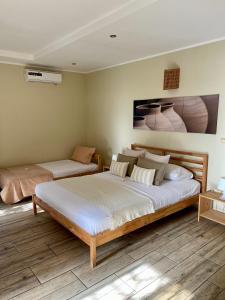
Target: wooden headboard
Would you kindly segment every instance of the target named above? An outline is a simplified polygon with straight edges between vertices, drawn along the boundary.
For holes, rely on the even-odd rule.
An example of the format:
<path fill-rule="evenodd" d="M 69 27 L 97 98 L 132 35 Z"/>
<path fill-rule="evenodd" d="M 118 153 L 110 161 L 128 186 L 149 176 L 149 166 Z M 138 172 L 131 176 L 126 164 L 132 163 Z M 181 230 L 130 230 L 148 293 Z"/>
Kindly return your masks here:
<path fill-rule="evenodd" d="M 193 178 L 201 183 L 201 192 L 205 192 L 207 188 L 207 184 L 208 162 L 208 153 L 194 152 L 177 150 L 162 148 L 153 147 L 139 144 L 131 144 L 131 149 L 136 150 L 141 148 L 153 153 L 161 155 L 170 155 L 170 162 L 174 164 L 176 164 L 182 166 L 192 172 L 194 177 Z"/>

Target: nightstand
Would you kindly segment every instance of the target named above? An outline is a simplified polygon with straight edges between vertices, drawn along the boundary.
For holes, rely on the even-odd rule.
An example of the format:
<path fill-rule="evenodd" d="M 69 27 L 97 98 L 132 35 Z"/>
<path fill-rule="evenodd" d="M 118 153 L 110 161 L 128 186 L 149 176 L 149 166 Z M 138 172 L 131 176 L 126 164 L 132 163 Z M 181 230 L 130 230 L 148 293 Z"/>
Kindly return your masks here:
<path fill-rule="evenodd" d="M 103 165 L 103 172 L 108 171 L 110 170 L 110 166 L 106 165 Z"/>
<path fill-rule="evenodd" d="M 223 213 L 213 209 L 213 202 L 216 201 L 221 202 L 225 205 L 225 201 L 220 199 L 222 194 L 212 191 L 208 191 L 204 193 L 201 193 L 199 196 L 198 216 L 198 222 L 200 219 L 200 217 L 202 217 L 218 223 L 224 225 L 225 225 L 225 213 Z"/>

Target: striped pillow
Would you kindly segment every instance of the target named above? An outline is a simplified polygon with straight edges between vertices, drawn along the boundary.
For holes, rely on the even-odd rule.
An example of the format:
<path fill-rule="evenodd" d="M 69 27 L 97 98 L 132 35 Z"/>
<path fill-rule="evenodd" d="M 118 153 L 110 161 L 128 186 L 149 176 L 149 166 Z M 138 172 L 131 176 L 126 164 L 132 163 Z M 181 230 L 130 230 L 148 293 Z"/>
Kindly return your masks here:
<path fill-rule="evenodd" d="M 126 175 L 129 163 L 130 162 L 122 162 L 112 161 L 110 167 L 110 173 L 114 175 L 119 176 L 124 178 Z"/>
<path fill-rule="evenodd" d="M 150 186 L 152 185 L 154 180 L 155 170 L 153 169 L 147 169 L 139 167 L 135 165 L 133 170 L 130 179 L 136 182 L 142 183 L 148 186 Z"/>

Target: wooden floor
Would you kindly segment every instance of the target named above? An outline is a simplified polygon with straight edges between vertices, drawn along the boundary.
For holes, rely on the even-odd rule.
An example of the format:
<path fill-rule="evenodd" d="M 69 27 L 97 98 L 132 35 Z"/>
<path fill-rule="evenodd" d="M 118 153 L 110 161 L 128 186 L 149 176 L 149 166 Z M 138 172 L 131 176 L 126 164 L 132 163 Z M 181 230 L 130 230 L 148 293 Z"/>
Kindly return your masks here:
<path fill-rule="evenodd" d="M 190 209 L 148 226 L 129 235 L 98 248 L 97 257 L 101 260 L 98 266 L 93 270 L 89 267 L 89 250 L 84 244 L 42 212 L 34 217 L 31 210 L 31 204 L 29 201 L 13 206 L 6 206 L 0 203 L 0 299 L 25 299 L 29 300 L 46 299 L 62 300 L 67 299 L 157 299 L 183 299 L 210 299 L 225 300 L 225 228 L 212 222 L 204 220 L 197 222 L 197 214 L 194 209 Z"/>

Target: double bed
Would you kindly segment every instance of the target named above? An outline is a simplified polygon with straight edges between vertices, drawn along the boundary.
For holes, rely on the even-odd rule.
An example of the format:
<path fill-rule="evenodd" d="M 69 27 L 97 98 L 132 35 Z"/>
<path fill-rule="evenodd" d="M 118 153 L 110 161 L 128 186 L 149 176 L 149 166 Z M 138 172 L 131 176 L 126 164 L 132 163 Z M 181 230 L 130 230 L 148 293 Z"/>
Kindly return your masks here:
<path fill-rule="evenodd" d="M 133 181 L 128 177 L 123 178 L 113 175 L 108 172 L 76 178 L 63 179 L 58 181 L 43 183 L 37 185 L 35 190 L 36 194 L 33 198 L 33 204 L 34 214 L 38 213 L 36 204 L 49 213 L 53 218 L 64 226 L 86 243 L 90 248 L 90 259 L 92 268 L 96 265 L 96 248 L 112 240 L 189 206 L 197 202 L 199 193 L 206 190 L 207 178 L 207 171 L 208 155 L 204 153 L 200 153 L 157 148 L 135 144 L 130 146 L 135 150 L 141 148 L 147 151 L 164 155 L 171 154 L 170 161 L 186 168 L 193 173 L 193 179 L 177 181 L 164 180 L 160 186 L 148 186 Z"/>

